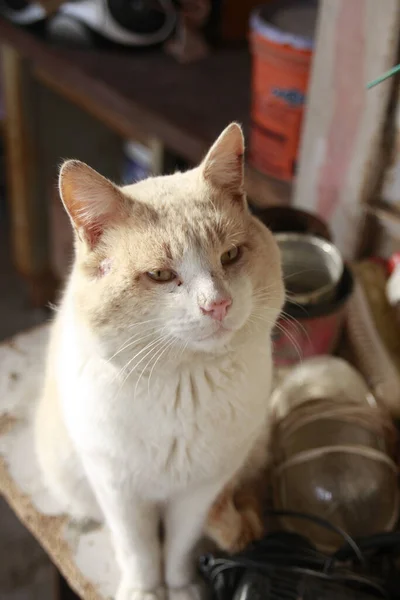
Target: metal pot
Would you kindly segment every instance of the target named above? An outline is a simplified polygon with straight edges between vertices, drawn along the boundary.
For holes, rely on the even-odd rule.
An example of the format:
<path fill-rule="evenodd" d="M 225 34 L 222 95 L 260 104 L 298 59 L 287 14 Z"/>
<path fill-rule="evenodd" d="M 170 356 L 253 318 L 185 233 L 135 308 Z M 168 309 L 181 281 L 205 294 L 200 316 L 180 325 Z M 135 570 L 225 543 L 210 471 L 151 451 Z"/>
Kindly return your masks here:
<path fill-rule="evenodd" d="M 251 205 L 251 212 L 259 219 L 274 233 L 286 232 L 308 234 L 323 238 L 329 241 L 333 240 L 331 234 L 325 222 L 319 217 L 306 211 L 290 206 L 276 206 L 262 207 Z"/>
<path fill-rule="evenodd" d="M 338 284 L 342 276 L 344 267 L 339 250 L 330 242 L 313 235 L 287 232 L 274 234 L 281 252 L 282 265 L 288 301 L 305 306 L 329 302 L 334 298 Z"/>
<path fill-rule="evenodd" d="M 345 267 L 341 280 L 336 289 L 335 295 L 331 302 L 312 305 L 308 307 L 297 306 L 288 302 L 285 307 L 285 313 L 279 319 L 273 335 L 274 361 L 277 366 L 289 366 L 310 357 L 329 354 L 335 351 L 343 326 L 347 308 L 347 303 L 353 291 L 353 277 L 349 268 Z"/>

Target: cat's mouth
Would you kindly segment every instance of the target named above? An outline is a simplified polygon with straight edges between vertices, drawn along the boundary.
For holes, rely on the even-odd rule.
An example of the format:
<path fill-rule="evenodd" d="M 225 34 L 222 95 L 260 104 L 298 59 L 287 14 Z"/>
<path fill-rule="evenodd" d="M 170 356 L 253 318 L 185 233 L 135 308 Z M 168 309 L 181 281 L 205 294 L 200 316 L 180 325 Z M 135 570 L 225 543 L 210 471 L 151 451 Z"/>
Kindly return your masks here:
<path fill-rule="evenodd" d="M 200 337 L 196 340 L 197 342 L 208 341 L 212 341 L 213 339 L 218 340 L 228 335 L 233 333 L 234 330 L 223 325 L 220 325 L 217 329 L 210 333 L 201 337 Z"/>

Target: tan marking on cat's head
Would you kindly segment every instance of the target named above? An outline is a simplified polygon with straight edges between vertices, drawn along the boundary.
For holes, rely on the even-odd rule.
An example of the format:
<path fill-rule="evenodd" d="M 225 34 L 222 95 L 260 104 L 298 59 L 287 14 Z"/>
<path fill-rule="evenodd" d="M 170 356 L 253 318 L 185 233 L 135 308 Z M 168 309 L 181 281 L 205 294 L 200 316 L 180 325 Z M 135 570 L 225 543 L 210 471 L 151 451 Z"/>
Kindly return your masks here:
<path fill-rule="evenodd" d="M 76 257 L 70 286 L 79 315 L 92 330 L 112 346 L 116 346 L 140 329 L 145 344 L 157 338 L 196 350 L 212 352 L 233 341 L 237 333 L 254 321 L 261 327 L 271 328 L 281 308 L 284 296 L 278 248 L 271 234 L 248 210 L 244 193 L 243 170 L 244 142 L 240 126 L 232 123 L 220 136 L 199 166 L 187 172 L 152 178 L 121 188 L 116 186 L 82 163 L 75 161 L 65 162 L 60 174 L 60 192 L 76 232 Z M 223 322 L 214 321 L 207 309 L 225 298 L 233 299 Z M 177 277 L 165 283 L 154 282 L 146 273 L 155 271 L 172 271 Z M 221 256 L 235 246 L 240 249 L 239 259 L 228 265 L 221 264 Z"/>

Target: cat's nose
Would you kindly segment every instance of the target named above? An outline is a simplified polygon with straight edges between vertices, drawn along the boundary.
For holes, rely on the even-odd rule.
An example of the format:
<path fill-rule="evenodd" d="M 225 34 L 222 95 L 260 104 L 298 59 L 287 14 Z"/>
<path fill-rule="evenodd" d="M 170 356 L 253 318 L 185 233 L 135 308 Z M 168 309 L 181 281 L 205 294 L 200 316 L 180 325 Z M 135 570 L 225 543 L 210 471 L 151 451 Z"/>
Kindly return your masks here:
<path fill-rule="evenodd" d="M 225 317 L 232 303 L 231 298 L 225 298 L 220 300 L 213 302 L 208 305 L 200 307 L 203 314 L 210 316 L 213 320 L 222 321 Z"/>

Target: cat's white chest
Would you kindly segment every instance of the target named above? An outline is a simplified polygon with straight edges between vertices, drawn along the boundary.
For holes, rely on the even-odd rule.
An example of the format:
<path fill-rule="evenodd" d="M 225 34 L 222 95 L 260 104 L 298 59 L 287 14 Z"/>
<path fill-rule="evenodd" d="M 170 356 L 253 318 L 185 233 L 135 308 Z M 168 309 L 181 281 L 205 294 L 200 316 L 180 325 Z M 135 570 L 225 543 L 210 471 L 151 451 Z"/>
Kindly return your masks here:
<path fill-rule="evenodd" d="M 65 382 L 64 408 L 69 428 L 79 449 L 92 460 L 116 473 L 125 472 L 148 494 L 164 496 L 194 482 L 222 476 L 227 478 L 241 466 L 261 430 L 265 428 L 271 377 L 270 350 L 267 343 L 262 351 L 249 348 L 244 353 L 204 363 L 200 361 L 176 369 L 172 367 L 139 378 L 132 375 L 125 383 L 115 379 L 115 373 L 100 362 L 92 359 L 83 367 L 76 366 L 76 378 Z"/>

